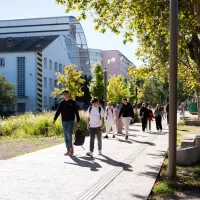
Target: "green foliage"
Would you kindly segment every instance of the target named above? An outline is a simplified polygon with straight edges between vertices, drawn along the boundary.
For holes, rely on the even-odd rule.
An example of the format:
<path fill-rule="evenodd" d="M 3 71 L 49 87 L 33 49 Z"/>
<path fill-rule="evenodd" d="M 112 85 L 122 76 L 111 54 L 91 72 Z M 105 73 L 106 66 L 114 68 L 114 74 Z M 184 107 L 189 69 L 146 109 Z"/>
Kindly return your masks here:
<path fill-rule="evenodd" d="M 139 47 L 137 56 L 145 63 L 143 69 L 148 72 L 145 77 L 153 75 L 165 78 L 168 74 L 169 70 L 169 48 L 170 34 L 169 30 L 170 18 L 170 1 L 162 0 L 155 1 L 151 0 L 147 0 L 143 1 L 139 0 L 114 0 L 116 1 L 100 0 L 96 1 L 90 0 L 84 1 L 86 0 L 56 0 L 57 2 L 66 6 L 67 8 L 66 13 L 75 10 L 81 11 L 80 19 L 86 19 L 88 14 L 92 15 L 94 17 L 95 29 L 102 33 L 103 33 L 108 29 L 117 34 L 123 32 L 124 36 L 124 43 L 129 42 L 133 42 L 133 36 L 138 37 Z M 178 42 L 178 59 L 179 69 L 178 74 L 184 81 L 184 89 L 187 90 L 194 88 L 198 97 L 199 109 L 199 119 L 200 117 L 200 57 L 200 39 L 199 35 L 200 25 L 200 0 L 178 0 L 179 13 L 178 26 L 179 31 Z"/>
<path fill-rule="evenodd" d="M 152 105 L 167 103 L 168 90 L 164 90 L 164 85 L 159 79 L 152 77 L 151 78 L 146 80 L 143 86 L 143 98 L 142 96 L 143 101 L 151 104 Z"/>
<path fill-rule="evenodd" d="M 84 95 L 84 94 L 82 91 L 82 87 L 85 81 L 82 77 L 82 72 L 80 71 L 76 71 L 76 68 L 78 68 L 74 65 L 70 65 L 72 66 L 65 66 L 64 69 L 64 74 L 62 74 L 59 72 L 56 73 L 58 80 L 57 85 L 59 86 L 61 85 L 65 87 L 63 88 L 54 88 L 54 92 L 52 94 L 53 97 L 57 97 L 56 96 L 61 94 L 64 89 L 68 90 L 70 93 L 70 97 L 74 99 L 77 97 L 80 97 Z"/>
<path fill-rule="evenodd" d="M 129 102 L 134 103 L 135 103 L 136 99 L 136 83 L 134 81 L 130 80 L 128 82 L 128 90 Z"/>
<path fill-rule="evenodd" d="M 99 100 L 103 100 L 104 92 L 104 74 L 102 66 L 99 64 L 97 64 L 94 68 L 94 77 L 91 81 L 90 85 L 89 86 L 89 90 L 91 94 L 92 97 L 95 97 L 99 99 Z"/>
<path fill-rule="evenodd" d="M 0 113 L 2 112 L 4 107 L 9 108 L 7 109 L 12 109 L 14 105 L 14 102 L 16 98 L 17 97 L 15 93 L 15 89 L 16 89 L 14 85 L 10 83 L 5 79 L 4 78 L 1 74 L 0 77 Z"/>
<path fill-rule="evenodd" d="M 175 182 L 174 181 L 170 181 L 166 180 L 166 181 L 159 182 L 154 186 L 153 191 L 156 195 L 157 194 L 161 195 L 165 197 L 169 197 L 172 196 L 173 192 L 173 189 L 172 189 L 175 184 Z"/>
<path fill-rule="evenodd" d="M 13 116 L 7 119 L 0 119 L 0 137 L 5 136 L 3 137 L 24 138 L 39 136 L 44 136 L 49 137 L 53 136 L 62 135 L 62 128 L 61 119 L 60 117 L 54 127 L 52 122 L 53 120 L 54 113 L 44 113 L 35 115 L 31 113 L 27 113 L 22 115 Z M 80 112 L 81 118 L 80 124 L 81 128 L 82 129 L 87 132 L 87 118 L 85 112 Z"/>
<path fill-rule="evenodd" d="M 127 86 L 124 80 L 123 76 L 120 75 L 116 76 L 114 75 L 110 77 L 107 88 L 107 95 L 108 101 L 113 102 L 121 102 L 122 98 L 128 96 L 128 93 Z"/>

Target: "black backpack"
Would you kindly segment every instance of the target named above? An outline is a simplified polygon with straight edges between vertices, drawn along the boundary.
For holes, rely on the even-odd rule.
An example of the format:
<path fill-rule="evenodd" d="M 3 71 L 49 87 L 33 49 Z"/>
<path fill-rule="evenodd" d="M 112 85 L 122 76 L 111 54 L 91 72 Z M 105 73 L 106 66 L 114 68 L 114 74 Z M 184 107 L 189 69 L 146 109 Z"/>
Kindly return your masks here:
<path fill-rule="evenodd" d="M 75 140 L 74 145 L 77 146 L 82 146 L 84 144 L 85 140 L 85 135 L 83 130 L 79 129 L 78 129 L 75 134 Z"/>

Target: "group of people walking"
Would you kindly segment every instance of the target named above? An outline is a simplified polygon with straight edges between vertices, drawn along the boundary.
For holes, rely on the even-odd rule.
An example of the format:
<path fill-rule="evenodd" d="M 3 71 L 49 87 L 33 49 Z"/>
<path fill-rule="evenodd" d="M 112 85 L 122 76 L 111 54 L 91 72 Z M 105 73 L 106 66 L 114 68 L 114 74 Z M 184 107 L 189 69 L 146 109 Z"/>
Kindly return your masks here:
<path fill-rule="evenodd" d="M 148 106 L 144 103 L 143 102 L 142 107 L 140 110 L 140 115 L 142 123 L 142 130 L 143 132 L 147 131 L 151 132 L 151 124 L 154 118 L 155 118 L 156 126 L 157 130 L 161 132 L 162 132 L 162 119 L 164 119 L 164 110 L 158 103 L 155 110 L 153 113 L 151 105 Z M 168 123 L 169 121 L 169 103 L 166 108 L 167 120 Z"/>
<path fill-rule="evenodd" d="M 97 134 L 98 145 L 98 149 L 100 156 L 102 153 L 102 130 L 104 127 L 104 119 L 106 123 L 106 134 L 104 138 L 108 138 L 108 135 L 112 129 L 113 138 L 115 138 L 116 133 L 118 134 L 122 134 L 122 130 L 124 125 L 125 135 L 125 139 L 128 140 L 129 132 L 129 126 L 132 118 L 134 118 L 134 113 L 132 105 L 128 102 L 126 98 L 123 98 L 122 102 L 123 102 L 122 106 L 118 105 L 114 108 L 110 102 L 107 103 L 105 110 L 101 107 L 97 98 L 93 98 L 91 101 L 91 106 L 88 108 L 87 113 L 88 122 L 87 123 L 90 135 L 90 147 L 89 152 L 85 155 L 93 157 L 94 145 L 95 137 Z M 67 151 L 64 155 L 73 155 L 73 151 L 72 136 L 74 126 L 75 116 L 77 120 L 77 127 L 80 128 L 80 118 L 77 106 L 75 101 L 70 98 L 69 92 L 66 90 L 62 92 L 63 98 L 58 107 L 53 121 L 54 124 L 61 113 L 62 119 L 62 123 L 66 147 Z M 140 111 L 140 115 L 142 122 L 142 131 L 146 131 L 148 126 L 149 131 L 151 131 L 151 122 L 155 116 L 156 122 L 156 126 L 158 130 L 162 130 L 162 123 L 163 113 L 160 106 L 158 104 L 154 113 L 149 105 L 148 108 L 144 102 Z"/>

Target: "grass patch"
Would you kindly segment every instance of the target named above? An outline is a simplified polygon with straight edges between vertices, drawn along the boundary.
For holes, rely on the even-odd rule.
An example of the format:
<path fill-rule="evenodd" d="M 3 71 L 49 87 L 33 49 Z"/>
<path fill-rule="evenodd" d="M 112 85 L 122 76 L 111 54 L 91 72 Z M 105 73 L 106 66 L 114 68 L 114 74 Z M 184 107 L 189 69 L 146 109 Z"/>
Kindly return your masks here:
<path fill-rule="evenodd" d="M 168 197 L 172 196 L 173 192 L 172 186 L 173 188 L 175 184 L 175 182 L 171 181 L 163 181 L 161 182 L 157 182 L 154 187 L 153 190 L 153 192 L 157 195 L 163 195 L 161 196 L 165 197 L 169 196 Z"/>
<path fill-rule="evenodd" d="M 17 138 L 27 138 L 41 136 L 49 137 L 62 135 L 62 127 L 61 118 L 60 116 L 54 127 L 53 123 L 53 118 L 55 113 L 43 113 L 35 115 L 36 114 L 29 113 L 25 113 L 27 114 L 20 115 L 16 115 L 6 119 L 1 118 L 0 121 L 0 139 Z M 86 132 L 87 132 L 87 119 L 85 113 L 86 112 L 80 112 L 81 119 L 80 124 L 82 129 Z"/>
<path fill-rule="evenodd" d="M 0 160 L 5 160 L 14 157 L 32 152 L 46 148 L 59 144 L 63 143 L 63 137 L 56 136 L 50 137 L 40 137 L 42 136 L 38 137 L 26 138 L 14 139 L 0 140 Z"/>

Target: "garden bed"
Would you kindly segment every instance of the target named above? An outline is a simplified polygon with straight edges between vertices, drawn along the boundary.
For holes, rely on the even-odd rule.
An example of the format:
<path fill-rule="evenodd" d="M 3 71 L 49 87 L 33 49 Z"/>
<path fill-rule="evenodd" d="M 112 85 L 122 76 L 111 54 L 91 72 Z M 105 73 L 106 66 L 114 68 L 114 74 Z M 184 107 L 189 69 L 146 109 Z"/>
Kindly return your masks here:
<path fill-rule="evenodd" d="M 177 181 L 175 182 L 169 180 L 168 175 L 168 155 L 166 152 L 166 158 L 163 164 L 159 175 L 150 195 L 148 199 L 151 200 L 159 200 L 180 199 L 199 199 L 200 195 L 200 162 L 194 164 L 190 166 L 184 167 L 177 167 Z M 199 134 L 200 130 L 200 127 L 188 126 L 187 126 L 182 123 L 182 124 L 178 126 L 178 146 L 179 146 L 182 139 L 189 135 Z"/>

